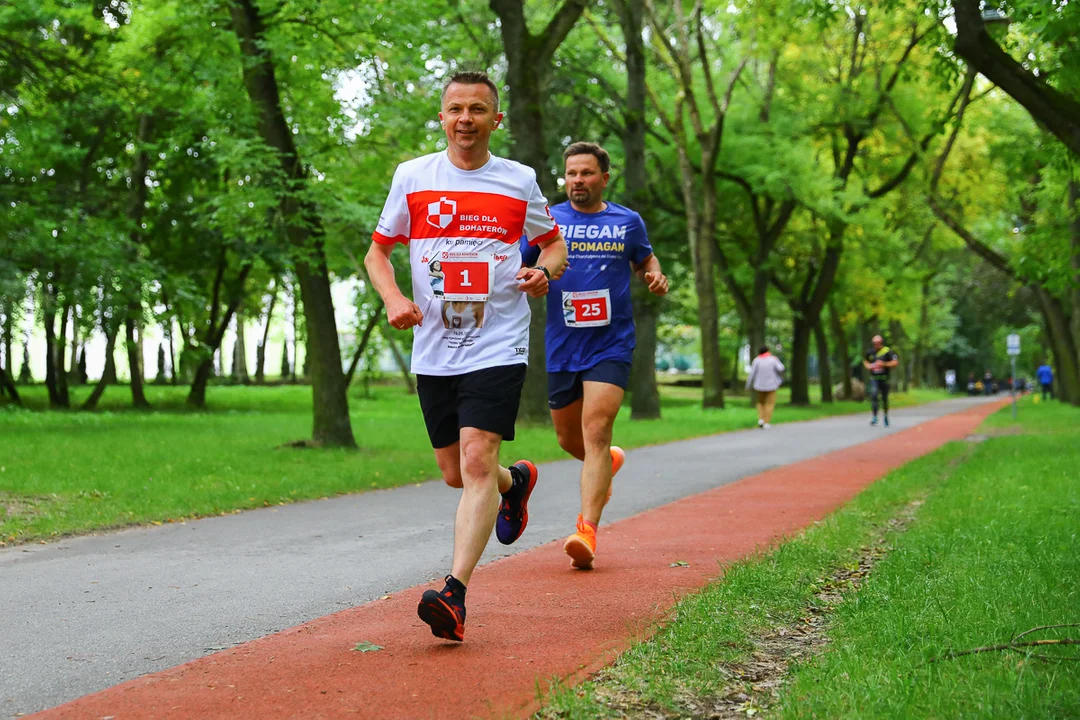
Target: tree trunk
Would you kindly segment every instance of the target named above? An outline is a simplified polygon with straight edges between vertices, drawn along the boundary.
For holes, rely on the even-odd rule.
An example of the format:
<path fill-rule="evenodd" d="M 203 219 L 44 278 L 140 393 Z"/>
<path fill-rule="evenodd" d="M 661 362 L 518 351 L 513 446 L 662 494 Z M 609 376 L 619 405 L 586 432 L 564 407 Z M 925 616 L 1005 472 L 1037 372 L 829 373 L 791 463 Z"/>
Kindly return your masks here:
<path fill-rule="evenodd" d="M 402 373 L 408 394 L 416 394 L 416 386 L 410 371 L 409 364 L 406 359 L 392 333 L 388 332 L 384 334 L 396 363 Z"/>
<path fill-rule="evenodd" d="M 14 381 L 14 361 L 12 352 L 13 344 L 12 334 L 14 325 L 13 320 L 13 310 L 14 304 L 13 302 L 3 307 L 4 316 L 5 316 L 3 325 L 0 329 L 2 333 L 2 342 L 0 345 L 3 352 L 4 362 L 13 383 Z"/>
<path fill-rule="evenodd" d="M 265 381 L 265 366 L 266 350 L 270 328 L 278 295 L 278 282 L 275 280 L 275 284 L 268 307 L 265 318 L 265 323 L 262 335 L 257 348 L 257 358 L 255 376 L 256 383 L 262 385 Z"/>
<path fill-rule="evenodd" d="M 206 387 L 214 369 L 215 357 L 220 361 L 220 350 L 224 335 L 242 300 L 243 286 L 252 266 L 249 261 L 242 267 L 231 287 L 229 300 L 219 323 L 217 319 L 219 303 L 217 286 L 221 283 L 225 272 L 224 261 L 222 259 L 215 282 L 214 303 L 211 309 L 210 323 L 205 337 L 198 350 L 200 359 L 195 372 L 186 402 L 190 407 L 205 408 Z"/>
<path fill-rule="evenodd" d="M 86 349 L 86 343 L 80 348 L 78 362 L 78 381 L 80 385 L 84 385 L 88 383 L 89 380 L 87 372 Z"/>
<path fill-rule="evenodd" d="M 329 276 L 323 245 L 323 231 L 321 219 L 312 201 L 289 190 L 280 197 L 281 213 L 290 242 L 297 251 L 294 266 L 303 299 L 307 336 L 306 350 L 311 361 L 313 406 L 313 443 L 320 446 L 356 447 L 352 432 Z M 297 184 L 306 182 L 308 173 L 299 156 L 292 133 L 283 113 L 273 60 L 265 34 L 265 27 L 253 0 L 237 0 L 231 7 L 233 26 L 245 58 L 243 73 L 247 94 L 258 113 L 260 135 L 269 146 L 277 151 L 286 178 Z"/>
<path fill-rule="evenodd" d="M 57 391 L 62 403 L 62 407 L 69 408 L 70 404 L 68 373 L 66 365 L 67 351 L 67 329 L 73 314 L 73 308 L 70 301 L 63 306 L 61 313 L 60 333 L 57 339 L 54 357 L 56 364 L 56 379 Z"/>
<path fill-rule="evenodd" d="M 174 323 L 172 318 L 167 318 L 168 326 L 167 330 L 168 346 L 168 355 L 170 366 L 170 384 L 174 386 L 178 385 L 177 358 L 175 353 L 174 332 Z"/>
<path fill-rule="evenodd" d="M 545 101 L 541 83 L 547 83 L 539 77 L 543 69 L 531 65 L 527 59 L 508 49 L 507 56 L 509 64 L 508 79 L 511 106 L 522 109 L 515 112 L 510 124 L 512 146 L 511 157 L 536 170 L 538 183 L 547 199 L 555 196 L 554 184 L 549 171 L 544 142 L 544 120 L 541 110 Z M 546 298 L 529 298 L 530 317 L 528 366 L 522 391 L 518 418 L 536 423 L 546 423 L 550 421 L 547 386 L 545 332 L 546 328 Z M 505 44 L 506 28 L 504 24 L 503 32 Z"/>
<path fill-rule="evenodd" d="M 657 325 L 659 310 L 659 298 L 652 294 L 643 283 L 636 283 L 632 288 L 632 302 L 635 325 L 635 347 L 633 355 L 629 388 L 630 392 L 631 416 L 632 420 L 651 419 L 661 418 L 661 401 L 656 376 Z"/>
<path fill-rule="evenodd" d="M 853 398 L 852 375 L 852 364 L 847 337 L 834 303 L 830 302 L 828 306 L 829 317 L 835 351 L 841 364 L 842 372 L 842 383 L 843 397 L 848 400 Z"/>
<path fill-rule="evenodd" d="M 42 314 L 45 338 L 46 364 L 45 384 L 47 389 L 50 407 L 56 408 L 65 406 L 58 390 L 56 357 L 57 353 L 55 330 L 56 309 L 54 291 L 49 283 L 42 283 Z"/>
<path fill-rule="evenodd" d="M 1076 155 L 1080 155 L 1080 102 L 1046 83 L 1044 78 L 1030 71 L 1005 52 L 987 33 L 983 19 L 980 0 L 953 0 L 953 7 L 957 35 L 955 45 L 956 52 L 987 78 L 1023 106 L 1037 122 L 1041 123 Z"/>
<path fill-rule="evenodd" d="M 923 365 L 928 327 L 930 284 L 931 277 L 924 278 L 921 289 L 919 331 L 912 354 L 911 367 L 915 369 L 912 378 L 912 386 L 916 388 L 922 386 Z"/>
<path fill-rule="evenodd" d="M 67 378 L 69 385 L 76 385 L 81 384 L 78 363 L 78 354 L 80 343 L 78 319 L 73 308 L 71 315 L 71 321 L 72 332 L 70 348 L 70 357 Z"/>
<path fill-rule="evenodd" d="M 1071 217 L 1070 226 L 1070 261 L 1073 274 L 1071 285 L 1070 301 L 1071 307 L 1071 329 L 1072 341 L 1077 354 L 1075 362 L 1080 369 L 1080 186 L 1075 179 L 1071 177 L 1069 186 L 1068 207 Z M 1080 391 L 1080 378 L 1078 378 L 1078 391 Z"/>
<path fill-rule="evenodd" d="M 908 389 L 908 382 L 910 375 L 910 365 L 907 351 L 906 336 L 899 321 L 894 319 L 889 321 L 889 328 L 887 344 L 899 357 L 899 364 L 895 370 L 897 374 L 896 389 L 906 393 Z"/>
<path fill-rule="evenodd" d="M 509 126 L 511 141 L 511 157 L 535 170 L 537 181 L 546 198 L 555 197 L 556 185 L 549 165 L 544 130 L 544 108 L 548 106 L 548 87 L 554 53 L 583 12 L 589 0 L 563 0 L 540 36 L 529 32 L 523 0 L 489 0 L 489 6 L 500 19 L 500 30 L 507 63 L 506 81 L 509 88 L 509 103 L 514 109 Z M 546 322 L 546 303 L 544 299 L 529 298 L 531 312 L 529 362 L 519 410 L 519 418 L 539 422 L 550 421 L 547 397 L 546 356 L 544 338 Z"/>
<path fill-rule="evenodd" d="M 18 379 L 19 384 L 27 385 L 33 383 L 33 379 L 30 368 L 29 346 L 27 341 L 24 341 L 23 346 L 23 360 Z"/>
<path fill-rule="evenodd" d="M 245 385 L 250 383 L 250 378 L 247 370 L 246 359 L 246 338 L 244 326 L 244 318 L 242 313 L 238 311 L 236 315 L 236 339 L 234 346 L 232 371 L 234 381 Z"/>
<path fill-rule="evenodd" d="M 635 209 L 644 217 L 652 216 L 644 204 L 647 200 L 647 188 L 645 146 L 646 122 L 646 87 L 645 80 L 646 64 L 642 31 L 644 12 L 644 0 L 625 0 L 614 3 L 626 45 L 627 95 L 623 114 L 624 126 L 622 140 L 625 167 L 622 172 L 625 204 Z M 661 417 L 661 403 L 656 378 L 655 362 L 659 300 L 642 285 L 635 283 L 632 287 L 632 301 L 635 326 L 635 342 L 629 388 L 632 419 L 655 419 Z"/>
<path fill-rule="evenodd" d="M 130 315 L 125 319 L 126 347 L 130 376 L 130 385 L 133 407 L 140 409 L 149 409 L 150 405 L 145 396 L 142 358 L 140 356 L 141 343 L 137 336 L 136 322 L 134 316 Z M 141 313 L 141 302 L 137 305 L 129 306 L 129 311 L 134 307 L 138 307 Z"/>
<path fill-rule="evenodd" d="M 791 405 L 805 406 L 810 404 L 809 393 L 809 379 L 808 364 L 810 347 L 810 340 L 813 328 L 810 320 L 804 316 L 796 314 L 793 318 L 793 337 L 791 351 L 790 371 Z"/>
<path fill-rule="evenodd" d="M 202 409 L 206 408 L 206 391 L 209 380 L 213 373 L 214 363 L 213 356 L 203 359 L 196 368 L 194 376 L 186 400 L 186 404 L 191 407 Z"/>
<path fill-rule="evenodd" d="M 103 326 L 107 341 L 105 353 L 105 361 L 102 375 L 91 394 L 82 406 L 82 410 L 87 411 L 94 410 L 109 384 L 115 381 L 116 376 L 115 357 L 116 341 L 119 329 Z"/>
<path fill-rule="evenodd" d="M 769 279 L 769 272 L 759 266 L 754 272 L 754 280 L 750 300 L 750 314 L 748 331 L 752 357 L 756 355 L 761 347 L 766 345 L 766 337 L 765 328 L 767 316 L 767 290 Z"/>
<path fill-rule="evenodd" d="M 723 392 L 723 366 L 719 346 L 719 315 L 715 279 L 713 272 L 714 262 L 712 251 L 713 245 L 711 235 L 713 228 L 703 223 L 694 248 L 694 264 L 695 286 L 698 297 L 698 311 L 701 336 L 703 375 L 703 407 L 723 408 L 725 404 Z"/>
<path fill-rule="evenodd" d="M 1035 285 L 1034 288 L 1043 314 L 1055 361 L 1055 378 L 1058 384 L 1058 399 L 1080 406 L 1080 365 L 1077 360 L 1076 345 L 1067 319 L 1060 301 L 1041 286 Z"/>
<path fill-rule="evenodd" d="M 149 142 L 153 131 L 153 117 L 145 112 L 140 118 L 136 139 L 137 151 L 134 164 L 129 174 L 130 186 L 129 204 L 127 213 L 131 228 L 130 233 L 131 248 L 130 253 L 133 257 L 137 254 L 135 248 L 141 241 L 140 227 L 147 195 L 146 178 L 149 171 L 149 153 L 146 146 Z M 150 405 L 145 396 L 144 389 L 143 362 L 141 356 L 141 340 L 137 335 L 137 323 L 141 323 L 142 311 L 141 285 L 138 278 L 128 278 L 128 300 L 125 322 L 126 344 L 130 377 L 130 385 L 133 407 L 141 409 L 149 409 Z"/>
<path fill-rule="evenodd" d="M 362 334 L 345 376 L 345 381 L 347 386 L 351 385 L 356 369 L 369 342 L 372 335 L 373 331 L 383 315 L 384 305 L 381 300 L 377 300 L 374 312 Z"/>
<path fill-rule="evenodd" d="M 21 406 L 22 404 L 21 398 L 13 381 L 4 364 L 0 363 L 0 391 L 0 396 L 7 395 L 12 403 Z"/>
<path fill-rule="evenodd" d="M 814 328 L 819 364 L 819 380 L 821 391 L 821 402 L 826 403 L 833 403 L 831 370 L 827 337 L 823 322 L 819 321 Z"/>

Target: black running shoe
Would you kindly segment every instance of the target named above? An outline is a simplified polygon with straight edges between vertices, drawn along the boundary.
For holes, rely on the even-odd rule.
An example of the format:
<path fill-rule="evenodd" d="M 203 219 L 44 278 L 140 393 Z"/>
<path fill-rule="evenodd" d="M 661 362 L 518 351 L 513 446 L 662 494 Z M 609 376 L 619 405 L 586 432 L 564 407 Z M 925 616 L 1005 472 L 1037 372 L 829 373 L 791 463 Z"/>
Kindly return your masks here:
<path fill-rule="evenodd" d="M 496 536 L 502 544 L 509 545 L 516 541 L 523 533 L 528 523 L 527 503 L 538 477 L 538 471 L 535 465 L 527 460 L 520 460 L 509 468 L 514 481 L 512 487 L 502 495 L 496 526 Z"/>
<path fill-rule="evenodd" d="M 440 638 L 458 641 L 463 641 L 466 610 L 463 597 L 449 586 L 452 576 L 446 576 L 447 583 L 442 591 L 428 590 L 424 592 L 418 607 L 418 617 L 430 626 L 433 635 Z"/>

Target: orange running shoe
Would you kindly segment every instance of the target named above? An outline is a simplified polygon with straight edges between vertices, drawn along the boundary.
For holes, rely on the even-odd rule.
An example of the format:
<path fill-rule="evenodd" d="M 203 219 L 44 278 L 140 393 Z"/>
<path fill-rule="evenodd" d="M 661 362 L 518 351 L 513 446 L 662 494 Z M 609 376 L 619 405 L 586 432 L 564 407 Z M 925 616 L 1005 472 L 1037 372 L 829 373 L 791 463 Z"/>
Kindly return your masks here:
<path fill-rule="evenodd" d="M 596 531 L 584 522 L 583 518 L 580 513 L 577 520 L 577 531 L 569 537 L 564 544 L 564 550 L 572 559 L 572 567 L 580 569 L 591 569 L 595 555 L 596 541 Z"/>
<path fill-rule="evenodd" d="M 621 447 L 615 446 L 611 446 L 610 451 L 612 462 L 612 479 L 615 476 L 624 464 L 626 459 L 626 453 Z M 609 488 L 607 496 L 605 500 L 605 505 L 609 502 L 612 496 L 613 488 L 613 479 L 611 484 L 609 484 Z"/>

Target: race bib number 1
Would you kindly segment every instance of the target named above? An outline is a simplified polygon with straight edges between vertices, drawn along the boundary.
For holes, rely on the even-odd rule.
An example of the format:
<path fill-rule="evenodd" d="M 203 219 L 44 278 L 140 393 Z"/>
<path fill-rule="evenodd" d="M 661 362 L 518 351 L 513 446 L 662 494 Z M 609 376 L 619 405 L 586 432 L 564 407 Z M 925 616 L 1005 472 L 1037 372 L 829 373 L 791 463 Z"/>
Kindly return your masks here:
<path fill-rule="evenodd" d="M 574 328 L 607 326 L 611 323 L 610 302 L 610 294 L 608 288 L 603 290 L 572 292 L 563 291 L 563 313 L 566 326 Z"/>
<path fill-rule="evenodd" d="M 486 302 L 490 296 L 494 271 L 494 256 L 490 253 L 466 253 L 444 252 L 442 256 L 442 295 L 446 301 Z"/>

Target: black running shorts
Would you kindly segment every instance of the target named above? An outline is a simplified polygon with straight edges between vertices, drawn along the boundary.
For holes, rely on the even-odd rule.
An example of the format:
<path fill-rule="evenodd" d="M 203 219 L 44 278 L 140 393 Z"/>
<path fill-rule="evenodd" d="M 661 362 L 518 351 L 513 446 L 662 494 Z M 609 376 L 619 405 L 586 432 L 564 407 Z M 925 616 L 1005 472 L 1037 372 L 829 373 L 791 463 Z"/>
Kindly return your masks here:
<path fill-rule="evenodd" d="M 515 424 L 527 366 L 520 364 L 493 367 L 453 376 L 417 375 L 417 390 L 426 426 L 432 446 L 437 449 L 458 443 L 460 427 L 471 427 L 501 435 L 504 440 L 513 441 L 515 434 Z"/>

